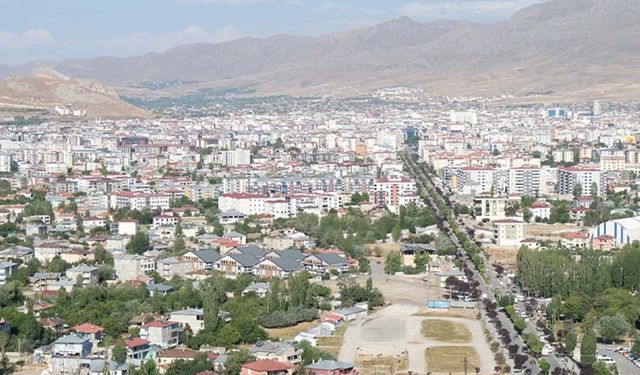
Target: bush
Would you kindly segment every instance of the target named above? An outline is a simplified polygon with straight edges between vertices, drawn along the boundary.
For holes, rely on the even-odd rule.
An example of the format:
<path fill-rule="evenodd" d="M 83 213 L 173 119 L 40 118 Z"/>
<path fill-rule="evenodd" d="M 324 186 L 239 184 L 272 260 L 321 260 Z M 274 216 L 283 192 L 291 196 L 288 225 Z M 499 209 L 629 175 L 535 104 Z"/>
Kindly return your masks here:
<path fill-rule="evenodd" d="M 276 311 L 268 315 L 265 315 L 258 318 L 258 323 L 265 328 L 275 328 L 292 326 L 305 321 L 311 321 L 317 318 L 318 316 L 317 310 L 312 308 L 295 307 L 287 311 Z"/>

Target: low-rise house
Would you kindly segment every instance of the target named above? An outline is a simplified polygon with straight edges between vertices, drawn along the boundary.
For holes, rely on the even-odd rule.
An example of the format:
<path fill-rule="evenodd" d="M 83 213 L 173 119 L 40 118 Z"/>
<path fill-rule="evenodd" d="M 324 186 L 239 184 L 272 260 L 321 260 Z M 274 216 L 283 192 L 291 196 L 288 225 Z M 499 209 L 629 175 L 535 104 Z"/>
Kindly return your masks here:
<path fill-rule="evenodd" d="M 215 264 L 215 269 L 223 272 L 227 276 L 234 277 L 244 273 L 253 274 L 254 268 L 260 261 L 258 258 L 250 254 L 227 254 L 219 259 Z"/>
<path fill-rule="evenodd" d="M 357 306 L 350 307 L 338 310 L 335 311 L 335 314 L 341 315 L 345 321 L 349 321 L 364 318 L 368 315 L 368 309 L 363 307 Z"/>
<path fill-rule="evenodd" d="M 537 201 L 532 204 L 529 208 L 533 220 L 539 219 L 542 220 L 550 218 L 551 208 L 551 204 L 541 201 Z"/>
<path fill-rule="evenodd" d="M 157 356 L 157 362 L 159 366 L 169 366 L 174 362 L 178 360 L 185 360 L 189 361 L 195 359 L 200 353 L 196 351 L 188 349 L 174 349 L 176 348 L 162 351 Z"/>
<path fill-rule="evenodd" d="M 70 334 L 60 338 L 53 343 L 52 350 L 52 356 L 63 357 L 86 357 L 91 353 L 92 343 L 88 337 L 84 337 L 74 334 Z"/>
<path fill-rule="evenodd" d="M 292 258 L 284 257 L 277 257 L 279 258 L 263 259 L 254 267 L 254 274 L 259 277 L 270 278 L 274 277 L 285 278 L 295 274 L 303 270 L 302 263 Z"/>
<path fill-rule="evenodd" d="M 90 217 L 83 219 L 83 226 L 86 230 L 90 230 L 96 228 L 103 227 L 101 228 L 106 228 L 107 223 L 105 219 L 98 217 L 93 216 L 95 217 Z"/>
<path fill-rule="evenodd" d="M 4 260 L 17 259 L 25 263 L 30 261 L 34 256 L 34 251 L 32 248 L 21 246 L 14 246 L 1 251 L 0 252 L 0 260 Z"/>
<path fill-rule="evenodd" d="M 168 348 L 172 348 L 178 345 L 179 341 L 179 332 L 180 330 L 178 322 L 163 320 L 157 320 L 143 325 L 140 329 L 140 337 L 151 342 L 153 344 L 165 349 Z"/>
<path fill-rule="evenodd" d="M 294 366 L 290 363 L 273 360 L 267 359 L 269 360 L 260 360 L 243 364 L 241 367 L 241 375 L 294 375 Z"/>
<path fill-rule="evenodd" d="M 147 273 L 155 270 L 156 266 L 155 259 L 141 255 L 137 255 L 121 253 L 118 253 L 114 255 L 114 270 L 118 279 L 122 281 L 127 281 L 134 280 L 141 276 L 146 275 Z"/>
<path fill-rule="evenodd" d="M 221 258 L 220 254 L 216 251 L 212 249 L 205 249 L 203 250 L 190 251 L 183 255 L 184 258 L 190 261 L 194 262 L 194 266 L 195 270 L 212 270 L 215 266 L 215 262 Z"/>
<path fill-rule="evenodd" d="M 62 274 L 55 272 L 36 272 L 30 278 L 30 282 L 33 289 L 37 291 L 41 291 L 46 290 L 55 282 L 59 281 Z"/>
<path fill-rule="evenodd" d="M 188 325 L 194 335 L 201 331 L 204 327 L 204 318 L 202 309 L 186 309 L 174 311 L 169 314 L 171 320 L 179 323 L 182 327 L 186 327 Z"/>
<path fill-rule="evenodd" d="M 310 375 L 357 375 L 358 373 L 354 365 L 350 363 L 332 360 L 321 360 L 321 361 L 310 364 L 306 366 L 307 373 Z"/>
<path fill-rule="evenodd" d="M 175 227 L 178 223 L 178 217 L 171 214 L 168 214 L 164 213 L 162 214 L 154 217 L 153 220 L 153 229 L 157 229 L 164 226 L 170 226 Z"/>
<path fill-rule="evenodd" d="M 6 262 L 0 262 L 0 285 L 4 285 L 6 282 L 17 269 L 18 265 L 12 262 L 8 262 L 4 261 Z"/>
<path fill-rule="evenodd" d="M 91 340 L 92 344 L 96 345 L 102 340 L 103 334 L 104 329 L 102 327 L 89 323 L 84 323 L 74 327 L 74 330 L 79 337 L 86 337 Z"/>
<path fill-rule="evenodd" d="M 336 254 L 328 253 L 323 254 L 319 253 L 309 255 L 302 261 L 304 268 L 309 271 L 318 274 L 323 274 L 329 272 L 329 270 L 334 269 L 340 272 L 348 271 L 349 267 L 348 261 L 344 258 Z"/>
<path fill-rule="evenodd" d="M 301 362 L 302 350 L 297 348 L 294 342 L 282 341 L 278 342 L 266 341 L 258 341 L 250 350 L 251 354 L 258 360 L 270 359 L 282 362 L 288 362 L 295 366 Z"/>
<path fill-rule="evenodd" d="M 150 282 L 147 286 L 148 291 L 149 291 L 151 296 L 160 295 L 166 296 L 164 295 L 166 295 L 173 290 L 172 286 L 166 284 Z"/>
<path fill-rule="evenodd" d="M 87 264 L 81 264 L 71 268 L 66 271 L 66 277 L 77 282 L 79 280 L 81 280 L 82 287 L 97 283 L 98 281 L 98 268 Z"/>
<path fill-rule="evenodd" d="M 149 354 L 151 346 L 150 347 L 151 342 L 149 340 L 143 339 L 139 337 L 132 337 L 125 340 L 125 344 L 127 351 L 127 358 L 135 364 L 141 363 Z"/>
<path fill-rule="evenodd" d="M 253 283 L 251 284 L 246 288 L 242 291 L 242 296 L 246 295 L 250 293 L 254 293 L 259 297 L 264 298 L 269 293 L 270 289 L 270 285 L 266 283 L 260 282 L 258 283 Z"/>
<path fill-rule="evenodd" d="M 161 259 L 156 262 L 156 272 L 165 279 L 170 280 L 175 276 L 184 277 L 189 273 L 194 271 L 195 264 L 196 263 L 182 256 L 172 257 Z"/>
<path fill-rule="evenodd" d="M 40 320 L 40 324 L 44 327 L 42 328 L 48 329 L 52 331 L 57 334 L 62 333 L 65 328 L 63 320 L 59 318 L 55 317 L 50 317 L 52 318 L 45 318 Z"/>

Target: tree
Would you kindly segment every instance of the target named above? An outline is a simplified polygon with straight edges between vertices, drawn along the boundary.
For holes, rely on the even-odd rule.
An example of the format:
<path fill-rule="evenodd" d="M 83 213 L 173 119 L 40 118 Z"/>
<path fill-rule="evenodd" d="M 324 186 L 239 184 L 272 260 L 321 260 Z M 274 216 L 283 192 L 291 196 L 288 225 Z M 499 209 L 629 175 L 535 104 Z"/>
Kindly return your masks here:
<path fill-rule="evenodd" d="M 425 252 L 417 252 L 415 255 L 414 261 L 415 269 L 419 272 L 425 272 L 428 264 L 430 260 L 429 254 Z"/>
<path fill-rule="evenodd" d="M 598 361 L 592 365 L 592 371 L 594 375 L 610 375 L 615 374 L 617 375 L 618 373 L 617 371 L 613 371 L 611 366 L 608 365 L 604 362 L 603 362 Z"/>
<path fill-rule="evenodd" d="M 588 366 L 593 364 L 596 360 L 596 346 L 597 342 L 596 337 L 592 332 L 588 332 L 583 336 L 580 348 L 581 362 L 582 366 Z"/>
<path fill-rule="evenodd" d="M 597 321 L 596 328 L 598 334 L 603 340 L 610 341 L 617 341 L 631 330 L 631 325 L 626 321 L 620 317 L 616 315 L 617 316 L 603 316 Z"/>
<path fill-rule="evenodd" d="M 332 355 L 317 348 L 312 346 L 307 340 L 303 340 L 298 344 L 297 348 L 302 351 L 302 363 L 304 367 L 312 363 L 327 359 L 334 359 Z"/>
<path fill-rule="evenodd" d="M 572 332 L 568 332 L 565 336 L 565 348 L 567 352 L 571 357 L 577 345 L 577 336 L 576 334 Z"/>
<path fill-rule="evenodd" d="M 150 247 L 150 240 L 147 234 L 139 231 L 135 233 L 135 234 L 126 245 L 126 249 L 129 253 L 136 254 L 142 254 L 147 251 Z"/>
<path fill-rule="evenodd" d="M 384 269 L 385 273 L 390 274 L 394 274 L 400 271 L 402 267 L 402 261 L 400 253 L 391 252 L 386 255 Z"/>
<path fill-rule="evenodd" d="M 0 332 L 0 362 L 2 365 L 3 374 L 6 370 L 7 364 L 8 363 L 8 359 L 6 355 L 6 349 L 8 345 L 10 340 L 10 336 L 6 333 L 4 332 Z"/>
<path fill-rule="evenodd" d="M 112 360 L 118 363 L 122 364 L 126 362 L 127 358 L 127 350 L 123 341 L 119 340 L 116 344 L 113 349 L 112 356 Z"/>
<path fill-rule="evenodd" d="M 241 338 L 240 334 L 237 329 L 233 326 L 229 324 L 225 324 L 219 331 L 216 336 L 216 341 L 218 345 L 227 348 L 227 349 L 232 347 L 239 342 Z"/>
<path fill-rule="evenodd" d="M 551 366 L 547 360 L 543 358 L 541 359 L 540 359 L 538 363 L 543 373 L 544 374 L 548 374 L 549 370 L 550 370 Z"/>
<path fill-rule="evenodd" d="M 580 183 L 575 183 L 572 193 L 573 193 L 574 198 L 577 198 L 581 196 L 583 191 L 582 186 Z"/>
<path fill-rule="evenodd" d="M 240 373 L 242 364 L 255 360 L 255 357 L 252 356 L 248 349 L 241 349 L 227 354 L 227 358 L 224 364 L 222 375 L 239 375 Z"/>

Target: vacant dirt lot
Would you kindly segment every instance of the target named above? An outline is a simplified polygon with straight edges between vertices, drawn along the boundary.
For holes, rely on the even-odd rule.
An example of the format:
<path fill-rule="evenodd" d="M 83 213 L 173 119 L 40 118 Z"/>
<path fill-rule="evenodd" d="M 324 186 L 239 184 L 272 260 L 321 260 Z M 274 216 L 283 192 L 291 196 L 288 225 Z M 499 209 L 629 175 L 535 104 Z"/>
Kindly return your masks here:
<path fill-rule="evenodd" d="M 497 248 L 493 247 L 491 248 L 485 248 L 484 251 L 487 256 L 488 256 L 492 263 L 494 263 L 509 267 L 514 265 L 515 267 L 518 250 L 514 248 Z"/>
<path fill-rule="evenodd" d="M 407 370 L 415 373 L 423 374 L 429 371 L 433 372 L 432 366 L 437 365 L 437 361 L 430 363 L 425 355 L 426 348 L 443 347 L 449 347 L 455 345 L 456 341 L 449 341 L 441 335 L 436 339 L 424 337 L 422 333 L 423 321 L 432 320 L 434 326 L 443 321 L 447 327 L 457 327 L 458 332 L 467 332 L 469 336 L 468 344 L 477 349 L 476 354 L 483 360 L 480 366 L 482 374 L 491 374 L 494 367 L 494 357 L 485 339 L 480 322 L 469 318 L 426 318 L 418 314 L 420 309 L 417 305 L 393 304 L 377 312 L 366 319 L 352 322 L 346 332 L 344 343 L 340 351 L 339 360 L 353 362 L 362 357 L 379 358 L 395 358 L 406 355 L 408 360 Z M 439 328 L 434 328 L 438 333 L 443 331 Z"/>
<path fill-rule="evenodd" d="M 424 337 L 431 340 L 455 343 L 469 343 L 472 338 L 471 332 L 466 328 L 464 324 L 458 323 L 443 319 L 425 319 L 422 323 L 422 333 Z"/>
<path fill-rule="evenodd" d="M 475 373 L 475 368 L 480 368 L 482 373 L 486 373 L 481 364 L 480 357 L 474 348 L 469 346 L 441 346 L 428 348 L 425 355 L 427 363 L 429 363 L 429 371 L 433 374 L 441 374 L 464 373 L 465 367 L 465 357 L 467 360 L 467 373 Z"/>

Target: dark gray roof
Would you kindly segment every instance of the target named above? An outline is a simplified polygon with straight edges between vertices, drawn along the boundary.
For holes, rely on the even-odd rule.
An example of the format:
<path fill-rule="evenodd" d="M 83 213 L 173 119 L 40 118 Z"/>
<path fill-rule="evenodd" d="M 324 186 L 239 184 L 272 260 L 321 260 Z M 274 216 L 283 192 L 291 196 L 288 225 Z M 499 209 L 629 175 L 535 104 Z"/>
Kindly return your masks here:
<path fill-rule="evenodd" d="M 296 249 L 288 249 L 284 250 L 278 250 L 273 252 L 277 254 L 281 257 L 284 258 L 289 258 L 298 261 L 300 261 L 306 257 L 306 255 Z"/>
<path fill-rule="evenodd" d="M 62 337 L 55 341 L 55 343 L 60 344 L 82 344 L 90 340 L 89 339 L 88 337 L 81 337 L 75 334 L 71 334 Z"/>
<path fill-rule="evenodd" d="M 332 360 L 322 360 L 316 363 L 312 363 L 306 366 L 307 369 L 316 370 L 325 370 L 329 371 L 338 370 L 344 370 L 354 368 L 354 365 L 350 363 Z"/>
<path fill-rule="evenodd" d="M 269 260 L 285 271 L 289 271 L 287 272 L 298 270 L 302 268 L 300 262 L 295 260 L 291 258 L 281 257 L 283 258 L 274 258 Z"/>
<path fill-rule="evenodd" d="M 249 254 L 243 254 L 228 254 L 230 257 L 240 264 L 245 267 L 252 267 L 259 263 L 260 261 L 258 258 L 253 255 Z"/>
<path fill-rule="evenodd" d="M 220 254 L 216 251 L 211 249 L 204 249 L 206 250 L 201 250 L 195 251 L 192 253 L 203 261 L 203 262 L 208 263 L 213 263 L 221 258 Z"/>
<path fill-rule="evenodd" d="M 330 254 L 312 254 L 314 255 L 325 263 L 329 265 L 342 265 L 347 264 L 347 263 L 346 259 L 336 254 L 328 253 Z"/>
<path fill-rule="evenodd" d="M 151 283 L 147 285 L 147 289 L 150 291 L 167 292 L 173 290 L 173 287 L 169 285 L 159 283 L 157 284 L 155 283 Z"/>
<path fill-rule="evenodd" d="M 265 251 L 261 248 L 258 246 L 254 244 L 248 244 L 246 245 L 240 246 L 236 248 L 239 251 L 243 254 L 248 254 L 254 256 L 252 257 L 260 258 L 264 256 L 265 255 Z"/>

